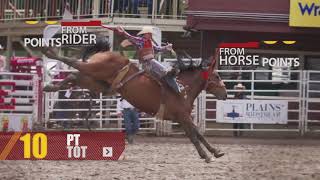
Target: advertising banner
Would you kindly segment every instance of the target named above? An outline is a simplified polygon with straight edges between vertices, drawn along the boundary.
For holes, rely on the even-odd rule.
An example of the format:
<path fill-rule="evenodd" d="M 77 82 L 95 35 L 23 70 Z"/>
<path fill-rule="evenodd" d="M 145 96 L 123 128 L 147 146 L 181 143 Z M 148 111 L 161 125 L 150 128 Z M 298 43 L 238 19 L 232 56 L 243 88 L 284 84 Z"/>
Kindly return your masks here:
<path fill-rule="evenodd" d="M 290 26 L 301 27 L 320 27 L 320 1 L 318 0 L 290 0 L 290 11 L 289 24 Z"/>
<path fill-rule="evenodd" d="M 217 101 L 217 123 L 246 123 L 267 124 L 287 124 L 288 116 L 288 101 L 282 100 L 229 100 L 225 101 Z"/>
<path fill-rule="evenodd" d="M 0 114 L 0 131 L 4 132 L 17 131 L 24 131 L 24 132 L 32 129 L 32 115 L 10 114 Z"/>

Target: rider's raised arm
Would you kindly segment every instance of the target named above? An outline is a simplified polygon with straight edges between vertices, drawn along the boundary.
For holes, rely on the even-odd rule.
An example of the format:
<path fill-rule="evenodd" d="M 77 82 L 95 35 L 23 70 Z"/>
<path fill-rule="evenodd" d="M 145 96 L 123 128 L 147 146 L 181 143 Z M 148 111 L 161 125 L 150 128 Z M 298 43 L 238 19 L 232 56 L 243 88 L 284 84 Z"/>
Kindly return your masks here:
<path fill-rule="evenodd" d="M 163 52 L 168 51 L 166 47 L 167 46 L 159 46 L 155 45 L 153 46 L 155 51 L 159 52 Z"/>
<path fill-rule="evenodd" d="M 122 28 L 121 30 L 119 29 L 118 28 L 118 33 L 126 38 L 132 43 L 137 46 L 141 45 L 142 42 L 143 44 L 143 39 L 140 37 L 133 36 L 131 35 Z"/>
<path fill-rule="evenodd" d="M 172 44 L 169 44 L 165 46 L 161 46 L 155 45 L 153 46 L 155 51 L 160 52 L 164 52 L 173 50 L 172 49 Z"/>

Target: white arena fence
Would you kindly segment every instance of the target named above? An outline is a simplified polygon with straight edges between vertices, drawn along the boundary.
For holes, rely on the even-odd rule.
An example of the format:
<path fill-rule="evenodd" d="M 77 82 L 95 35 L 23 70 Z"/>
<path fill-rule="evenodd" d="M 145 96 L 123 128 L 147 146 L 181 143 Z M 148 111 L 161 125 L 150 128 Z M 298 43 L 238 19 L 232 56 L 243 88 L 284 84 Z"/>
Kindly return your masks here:
<path fill-rule="evenodd" d="M 221 76 L 227 86 L 228 96 L 231 100 L 234 96 L 234 93 L 239 90 L 234 90 L 233 86 L 240 82 L 246 86 L 245 94 L 247 99 L 252 100 L 288 100 L 288 123 L 284 125 L 278 124 L 245 124 L 242 129 L 237 129 L 237 131 L 276 132 L 294 132 L 302 134 L 306 132 L 317 132 L 320 128 L 316 126 L 320 123 L 319 110 L 313 108 L 318 106 L 314 103 L 319 103 L 319 86 L 313 85 L 320 82 L 316 75 L 320 75 L 319 71 L 282 70 L 281 74 L 274 70 L 237 70 L 236 73 L 240 73 L 247 79 L 236 80 L 229 75 L 235 73 L 235 71 L 229 70 L 218 70 Z M 192 113 L 194 123 L 197 125 L 202 133 L 206 133 L 224 131 L 234 131 L 233 124 L 216 123 L 216 104 L 217 100 L 211 95 L 203 91 L 195 101 L 195 107 Z M 97 103 L 92 110 L 94 115 L 88 119 L 96 123 L 95 128 L 101 130 L 123 130 L 123 119 L 116 117 L 116 97 L 104 97 L 101 95 L 94 99 Z M 53 105 L 59 102 L 80 102 L 90 101 L 87 99 L 79 99 L 57 98 L 57 93 L 46 93 L 46 106 L 45 119 L 48 125 L 51 122 L 84 122 L 83 118 L 79 117 L 79 112 L 87 112 L 89 108 L 80 108 L 76 109 L 72 108 L 59 108 Z M 162 135 L 166 135 L 176 133 L 183 133 L 177 124 L 170 121 L 160 121 L 150 117 L 145 117 L 140 119 L 142 120 L 142 131 L 150 131 Z M 53 112 L 75 112 L 75 116 L 72 118 L 52 117 Z M 169 63 L 176 61 L 175 59 L 164 59 Z M 193 59 L 198 63 L 202 59 Z M 182 59 L 188 64 L 189 59 Z M 58 81 L 62 79 L 51 79 L 54 81 Z M 62 91 L 58 92 L 63 94 L 67 91 Z M 86 91 L 78 89 L 79 92 Z"/>
<path fill-rule="evenodd" d="M 4 21 L 8 22 L 12 21 L 33 19 L 42 20 L 53 20 L 62 19 L 66 5 L 68 5 L 68 9 L 77 19 L 92 18 L 109 18 L 109 21 L 113 21 L 113 17 L 134 18 L 141 17 L 141 18 L 164 19 L 178 19 L 185 18 L 185 10 L 188 4 L 184 1 L 175 1 L 171 4 L 162 0 L 144 1 L 137 1 L 133 3 L 131 0 L 123 0 L 119 1 L 115 0 L 47 0 L 27 0 L 29 1 L 21 0 L 0 0 L 0 21 Z M 172 11 L 169 13 L 165 12 L 168 7 Z"/>
<path fill-rule="evenodd" d="M 304 120 L 304 132 L 320 132 L 320 71 L 305 71 L 305 78 L 303 81 L 305 87 L 305 91 L 302 92 L 306 93 L 303 95 L 304 99 L 303 98 L 304 106 L 304 113 L 302 117 Z"/>
<path fill-rule="evenodd" d="M 228 98 L 234 98 L 234 93 L 240 91 L 245 93 L 246 97 L 245 99 L 254 100 L 284 100 L 288 101 L 288 123 L 284 125 L 276 124 L 244 124 L 241 129 L 237 129 L 237 131 L 276 131 L 278 132 L 287 131 L 303 133 L 303 129 L 304 119 L 302 118 L 304 113 L 303 100 L 303 91 L 304 87 L 302 79 L 303 79 L 304 71 L 292 70 L 287 71 L 283 70 L 283 73 L 290 73 L 291 77 L 295 77 L 295 79 L 282 79 L 274 75 L 275 71 L 271 70 L 237 70 L 236 73 L 241 73 L 242 77 L 246 77 L 246 79 L 237 80 L 229 78 L 223 74 L 230 74 L 235 73 L 235 71 L 229 70 L 218 70 L 218 71 L 226 85 L 227 86 Z M 204 110 L 203 115 L 205 123 L 204 130 L 205 132 L 214 131 L 235 131 L 232 124 L 216 123 L 216 104 L 217 100 L 211 95 L 206 94 L 204 98 Z M 246 86 L 246 90 L 234 90 L 233 85 L 236 85 L 237 83 L 241 83 Z"/>
<path fill-rule="evenodd" d="M 70 97 L 65 96 L 69 90 L 62 90 L 57 92 L 49 93 L 45 93 L 45 120 L 47 129 L 61 128 L 68 129 L 88 129 L 89 127 L 96 130 L 104 130 L 117 131 L 124 130 L 123 118 L 117 117 L 117 110 L 116 106 L 117 102 L 117 96 L 103 96 L 101 93 L 97 96 L 92 98 L 92 103 L 91 114 L 87 118 L 87 113 L 89 110 L 90 100 L 89 96 L 85 98 L 81 97 L 89 91 L 86 89 L 79 89 L 73 89 Z M 156 132 L 156 122 L 155 118 L 148 116 L 143 113 L 140 113 L 140 120 L 141 126 L 140 130 L 147 132 Z M 75 70 L 63 70 L 57 69 L 55 70 L 50 70 L 50 74 L 68 73 L 75 72 Z M 64 80 L 49 76 L 46 72 L 46 81 L 56 82 Z M 57 61 L 47 59 L 45 63 L 56 62 Z M 87 119 L 90 123 L 88 127 L 87 123 Z M 132 62 L 136 63 L 137 61 L 133 60 Z"/>
<path fill-rule="evenodd" d="M 237 129 L 237 131 L 273 132 L 293 132 L 301 134 L 312 132 L 320 132 L 320 105 L 320 71 L 284 70 L 281 76 L 272 70 L 237 70 L 236 73 L 241 73 L 243 78 L 240 81 L 229 76 L 236 71 L 228 70 L 218 70 L 228 89 L 228 97 L 232 99 L 236 90 L 232 89 L 234 85 L 240 82 L 247 87 L 245 91 L 247 99 L 252 100 L 288 100 L 288 123 L 284 125 L 278 124 L 247 124 L 241 129 Z M 90 99 L 81 97 L 88 90 L 77 89 L 72 91 L 78 96 L 70 98 L 65 97 L 66 91 L 61 91 L 54 93 L 45 93 L 44 102 L 44 117 L 39 117 L 38 104 L 34 103 L 38 97 L 36 84 L 37 78 L 34 74 L 18 73 L 8 73 L 0 72 L 1 77 L 0 82 L 9 82 L 24 89 L 12 91 L 13 87 L 9 87 L 5 84 L 1 84 L 1 91 L 10 91 L 9 95 L 1 96 L 0 105 L 10 104 L 12 98 L 15 98 L 15 109 L 1 109 L 0 115 L 14 115 L 20 116 L 27 115 L 32 117 L 33 122 L 43 118 L 47 129 L 87 129 L 85 117 L 88 111 L 88 105 Z M 93 103 L 89 120 L 91 128 L 97 130 L 124 130 L 123 119 L 117 117 L 116 110 L 116 96 L 106 97 L 100 94 L 92 99 Z M 217 100 L 211 95 L 207 94 L 203 91 L 195 101 L 195 107 L 192 114 L 194 122 L 202 133 L 219 132 L 223 131 L 227 132 L 231 132 L 235 130 L 232 124 L 216 123 L 216 104 Z M 141 116 L 141 132 L 150 132 L 165 135 L 182 132 L 177 124 L 169 121 L 159 121 L 152 117 Z M 32 80 L 16 80 L 12 77 L 25 75 L 32 76 Z M 63 79 L 53 78 L 50 79 L 47 75 L 45 81 L 60 81 Z M 67 71 L 74 71 L 72 70 L 53 70 L 49 73 Z M 172 62 L 172 59 L 167 59 L 166 62 Z"/>
<path fill-rule="evenodd" d="M 68 90 L 63 90 L 52 93 L 45 93 L 45 122 L 47 129 L 62 128 L 67 129 L 71 129 L 75 128 L 80 129 L 86 129 L 88 128 L 86 120 L 90 99 L 79 97 L 89 91 L 85 89 L 74 89 L 71 94 L 77 94 L 69 98 L 65 96 Z M 117 101 L 116 96 L 110 96 L 106 97 L 101 94 L 97 97 L 95 97 L 91 100 L 94 102 L 91 110 L 92 113 L 88 119 L 90 122 L 90 128 L 98 130 L 124 130 L 123 118 L 117 117 L 116 106 Z M 155 132 L 159 135 L 167 135 L 173 133 L 173 132 L 178 124 L 170 121 L 160 121 L 141 112 L 140 117 L 141 131 L 150 132 Z M 46 82 L 58 82 L 64 80 L 57 78 L 54 74 L 75 72 L 75 70 L 50 69 L 46 74 L 45 79 Z M 195 108 L 192 113 L 195 124 L 200 124 L 200 109 Z M 56 60 L 46 59 L 45 64 L 55 63 Z M 176 60 L 174 59 L 166 59 L 165 61 L 169 64 Z M 197 103 L 201 101 L 199 96 L 195 102 L 195 107 L 199 107 Z M 189 59 L 182 59 L 188 64 Z M 200 63 L 200 59 L 192 59 L 196 61 Z M 132 62 L 137 63 L 137 60 L 131 60 Z M 181 132 L 175 132 L 180 134 Z M 50 77 L 49 73 L 52 74 Z"/>
<path fill-rule="evenodd" d="M 63 90 L 56 93 L 46 93 L 46 100 L 45 104 L 46 108 L 45 117 L 46 127 L 49 129 L 57 128 L 55 126 L 63 127 L 65 129 L 87 129 L 86 119 L 90 100 L 89 98 L 83 99 L 82 94 L 88 92 L 86 89 L 75 89 L 77 90 L 72 90 L 72 94 L 77 94 L 76 97 L 72 98 L 63 97 L 67 91 Z M 110 96 L 106 97 L 101 94 L 97 97 L 93 97 L 92 100 L 93 104 L 91 110 L 91 114 L 88 119 L 90 123 L 89 127 L 96 130 L 124 130 L 123 122 L 123 118 L 117 117 L 117 112 L 116 105 L 117 101 L 116 96 Z M 150 130 L 155 131 L 155 122 L 154 118 L 150 117 L 142 117 L 140 118 L 142 126 L 140 130 Z M 63 95 L 58 98 L 59 94 Z"/>
<path fill-rule="evenodd" d="M 18 131 L 22 130 L 24 131 L 32 129 L 32 124 L 41 120 L 41 114 L 42 102 L 39 98 L 39 81 L 41 81 L 36 74 L 30 73 L 18 73 L 4 72 L 0 72 L 0 126 L 1 124 L 0 130 L 5 131 Z"/>

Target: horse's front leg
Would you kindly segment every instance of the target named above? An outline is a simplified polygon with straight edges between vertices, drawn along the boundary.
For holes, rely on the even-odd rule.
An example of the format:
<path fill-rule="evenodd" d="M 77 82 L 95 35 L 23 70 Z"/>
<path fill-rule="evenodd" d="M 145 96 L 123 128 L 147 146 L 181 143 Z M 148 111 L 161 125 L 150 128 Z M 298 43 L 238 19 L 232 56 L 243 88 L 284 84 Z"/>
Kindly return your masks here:
<path fill-rule="evenodd" d="M 196 148 L 198 152 L 198 153 L 202 159 L 205 159 L 205 162 L 209 163 L 211 161 L 211 157 L 208 156 L 206 152 L 205 152 L 201 146 L 201 145 L 196 132 L 194 128 L 193 127 L 192 121 L 188 118 L 188 119 L 183 120 L 181 124 L 183 128 L 190 140 L 194 145 Z"/>
<path fill-rule="evenodd" d="M 213 154 L 216 158 L 222 157 L 225 153 L 218 149 L 212 147 L 207 141 L 201 133 L 200 135 L 200 132 L 194 127 L 196 130 L 197 136 L 203 145 L 207 148 L 209 152 Z"/>

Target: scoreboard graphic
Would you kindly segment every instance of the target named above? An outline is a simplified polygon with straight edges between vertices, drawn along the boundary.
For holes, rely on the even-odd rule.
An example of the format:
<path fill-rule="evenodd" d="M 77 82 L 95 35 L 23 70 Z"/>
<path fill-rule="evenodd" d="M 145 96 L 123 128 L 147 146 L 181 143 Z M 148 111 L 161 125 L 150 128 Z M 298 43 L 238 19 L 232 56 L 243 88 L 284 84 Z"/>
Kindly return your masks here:
<path fill-rule="evenodd" d="M 125 148 L 125 134 L 121 132 L 30 132 L 32 133 L 24 132 L 10 132 L 6 133 L 0 133 L 0 160 L 118 160 Z"/>

